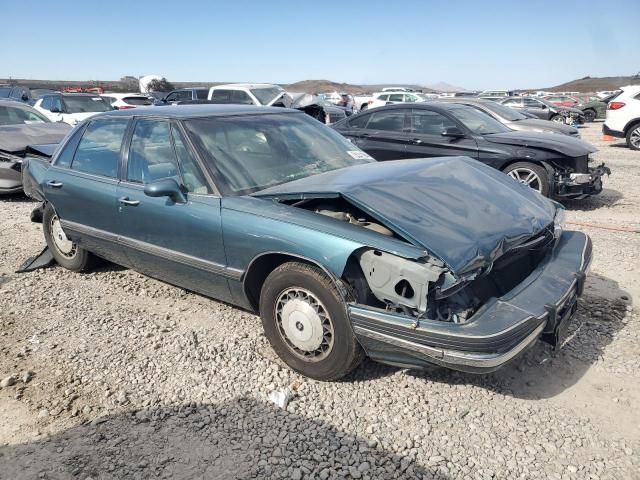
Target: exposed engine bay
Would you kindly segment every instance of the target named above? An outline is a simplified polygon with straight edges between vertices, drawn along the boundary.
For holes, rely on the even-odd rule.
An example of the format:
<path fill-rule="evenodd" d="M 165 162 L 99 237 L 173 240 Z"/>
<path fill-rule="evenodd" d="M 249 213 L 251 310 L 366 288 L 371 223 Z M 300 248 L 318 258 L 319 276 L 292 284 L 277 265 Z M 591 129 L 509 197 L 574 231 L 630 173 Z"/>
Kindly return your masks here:
<path fill-rule="evenodd" d="M 404 258 L 372 248 L 364 248 L 355 252 L 345 268 L 344 277 L 358 302 L 367 305 L 406 315 L 418 326 L 420 319 L 426 319 L 457 323 L 464 323 L 470 320 L 474 313 L 490 299 L 502 296 L 519 284 L 538 266 L 554 243 L 553 224 L 540 233 L 505 252 L 492 266 L 457 278 L 441 260 L 427 255 L 417 260 Z M 308 199 L 282 202 L 301 208 L 388 236 L 404 240 L 401 236 L 343 198 Z"/>

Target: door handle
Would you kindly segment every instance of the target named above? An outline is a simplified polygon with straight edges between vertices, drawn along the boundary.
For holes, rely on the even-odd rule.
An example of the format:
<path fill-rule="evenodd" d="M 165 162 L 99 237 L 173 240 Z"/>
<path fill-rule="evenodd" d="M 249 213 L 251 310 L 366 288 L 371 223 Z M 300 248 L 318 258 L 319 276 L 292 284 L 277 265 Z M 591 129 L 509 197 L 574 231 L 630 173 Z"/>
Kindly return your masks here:
<path fill-rule="evenodd" d="M 61 188 L 63 185 L 63 183 L 56 181 L 52 180 L 47 182 L 47 185 L 52 188 Z"/>
<path fill-rule="evenodd" d="M 419 145 L 423 143 L 422 140 L 418 139 L 414 139 L 416 138 L 412 139 L 411 138 L 410 143 L 411 143 L 415 145 Z"/>
<path fill-rule="evenodd" d="M 140 201 L 135 200 L 131 200 L 127 197 L 121 197 L 120 199 L 119 197 L 119 202 L 124 205 L 131 206 L 136 206 L 140 204 Z"/>
<path fill-rule="evenodd" d="M 360 135 L 361 138 L 366 138 L 370 137 L 370 134 L 366 133 L 363 133 L 361 134 Z"/>

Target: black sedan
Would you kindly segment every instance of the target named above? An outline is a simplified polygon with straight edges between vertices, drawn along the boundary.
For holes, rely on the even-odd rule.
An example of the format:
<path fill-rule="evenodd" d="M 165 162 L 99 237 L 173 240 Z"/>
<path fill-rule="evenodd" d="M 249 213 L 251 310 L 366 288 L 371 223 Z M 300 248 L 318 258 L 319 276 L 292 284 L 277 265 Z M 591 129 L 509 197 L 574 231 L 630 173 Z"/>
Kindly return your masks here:
<path fill-rule="evenodd" d="M 487 114 L 469 106 L 442 102 L 400 104 L 381 107 L 358 114 L 332 126 L 363 150 L 379 161 L 402 159 L 466 155 L 502 171 L 546 196 L 552 197 L 581 198 L 602 192 L 602 176 L 610 171 L 603 164 L 594 168 L 589 168 L 590 154 L 596 151 L 595 147 L 581 140 L 563 135 L 513 131 Z"/>

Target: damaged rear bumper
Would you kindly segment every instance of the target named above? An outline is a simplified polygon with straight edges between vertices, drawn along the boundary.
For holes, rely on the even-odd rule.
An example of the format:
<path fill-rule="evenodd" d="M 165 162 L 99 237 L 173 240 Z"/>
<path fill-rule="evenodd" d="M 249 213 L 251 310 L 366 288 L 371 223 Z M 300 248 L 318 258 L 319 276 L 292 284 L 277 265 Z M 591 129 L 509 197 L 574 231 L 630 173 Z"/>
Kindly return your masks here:
<path fill-rule="evenodd" d="M 588 169 L 588 173 L 573 173 L 563 176 L 556 180 L 556 190 L 555 195 L 559 197 L 575 199 L 585 198 L 589 196 L 598 194 L 603 190 L 602 176 L 611 174 L 610 169 L 603 163 L 597 167 Z"/>
<path fill-rule="evenodd" d="M 369 356 L 378 361 L 404 367 L 424 367 L 435 364 L 457 370 L 475 373 L 486 373 L 496 370 L 516 357 L 541 338 L 554 344 L 558 342 L 577 306 L 577 299 L 582 293 L 587 269 L 591 260 L 591 240 L 582 232 L 566 231 L 560 238 L 554 250 L 540 266 L 520 284 L 505 296 L 489 302 L 476 312 L 468 323 L 458 324 L 424 319 L 416 326 L 413 318 L 362 305 L 350 305 L 349 313 L 356 336 Z"/>

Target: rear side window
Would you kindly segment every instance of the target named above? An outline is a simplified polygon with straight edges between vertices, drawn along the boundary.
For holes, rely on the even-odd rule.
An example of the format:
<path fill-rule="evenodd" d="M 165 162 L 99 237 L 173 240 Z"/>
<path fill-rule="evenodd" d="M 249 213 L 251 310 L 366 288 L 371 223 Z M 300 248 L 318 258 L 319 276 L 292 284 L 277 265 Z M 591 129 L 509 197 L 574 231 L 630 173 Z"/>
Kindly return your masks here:
<path fill-rule="evenodd" d="M 367 125 L 367 129 L 393 131 L 402 131 L 404 127 L 404 121 L 405 115 L 403 110 L 389 110 L 391 111 L 378 112 L 372 113 L 369 121 Z"/>
<path fill-rule="evenodd" d="M 370 114 L 366 115 L 363 115 L 350 119 L 348 123 L 350 127 L 355 128 L 365 128 L 368 121 L 371 116 Z"/>
<path fill-rule="evenodd" d="M 389 96 L 389 101 L 396 102 L 403 102 L 403 99 L 404 95 L 402 94 L 393 94 Z"/>
<path fill-rule="evenodd" d="M 84 132 L 74 156 L 71 168 L 78 171 L 113 178 L 117 176 L 121 145 L 127 125 L 129 119 L 97 119 L 90 122 Z"/>
<path fill-rule="evenodd" d="M 208 89 L 197 89 L 196 92 L 196 98 L 200 100 L 207 100 L 208 94 Z"/>

